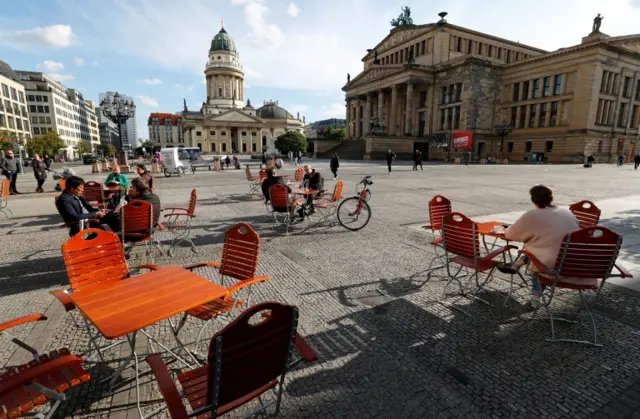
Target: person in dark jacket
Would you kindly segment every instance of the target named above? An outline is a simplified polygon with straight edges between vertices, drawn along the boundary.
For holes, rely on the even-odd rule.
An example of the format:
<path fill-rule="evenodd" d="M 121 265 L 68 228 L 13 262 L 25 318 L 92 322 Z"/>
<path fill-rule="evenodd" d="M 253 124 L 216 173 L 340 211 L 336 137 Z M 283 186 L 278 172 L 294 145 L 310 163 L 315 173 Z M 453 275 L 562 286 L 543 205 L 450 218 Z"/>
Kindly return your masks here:
<path fill-rule="evenodd" d="M 423 170 L 422 163 L 422 154 L 419 150 L 415 150 L 414 156 L 414 163 L 413 170 L 417 171 L 417 167 L 420 166 L 420 169 Z"/>
<path fill-rule="evenodd" d="M 305 189 L 317 191 L 317 192 L 304 195 L 306 199 L 305 205 L 301 209 L 299 214 L 301 218 L 304 218 L 305 211 L 309 214 L 313 214 L 315 211 L 313 203 L 315 198 L 322 195 L 324 191 L 324 180 L 321 174 L 313 169 L 310 165 L 305 165 L 304 170 L 305 174 L 302 182 Z"/>
<path fill-rule="evenodd" d="M 153 208 L 153 225 L 156 226 L 160 217 L 161 209 L 161 203 L 159 197 L 155 194 L 149 191 L 149 185 L 146 180 L 141 177 L 133 179 L 127 195 L 124 200 L 128 203 L 134 200 L 139 200 L 149 202 Z"/>
<path fill-rule="evenodd" d="M 43 185 L 47 177 L 46 168 L 44 162 L 40 158 L 39 154 L 35 154 L 33 158 L 32 165 L 33 170 L 34 174 L 37 184 L 36 192 L 40 193 L 44 193 Z"/>
<path fill-rule="evenodd" d="M 272 166 L 271 168 L 266 169 L 266 174 L 267 176 L 261 185 L 262 193 L 265 198 L 265 202 L 269 202 L 270 198 L 269 191 L 271 187 L 276 184 L 281 184 L 287 187 L 288 192 L 291 193 L 291 188 L 287 184 L 285 178 L 281 176 L 276 176 L 275 170 Z"/>
<path fill-rule="evenodd" d="M 640 153 L 637 153 L 634 157 L 634 170 L 637 170 L 638 166 L 640 166 Z"/>
<path fill-rule="evenodd" d="M 392 161 L 396 158 L 396 154 L 391 151 L 391 149 L 389 149 L 387 154 L 386 157 L 387 164 L 388 168 L 388 172 L 390 175 L 392 166 Z"/>
<path fill-rule="evenodd" d="M 65 189 L 56 201 L 56 207 L 64 222 L 69 224 L 69 235 L 73 236 L 80 231 L 80 222 L 84 220 L 93 219 L 102 219 L 108 212 L 93 207 L 82 197 L 84 190 L 85 181 L 81 178 L 76 176 L 72 176 L 66 179 Z M 99 228 L 99 225 L 92 225 L 90 226 Z"/>
<path fill-rule="evenodd" d="M 5 157 L 0 160 L 0 171 L 9 181 L 9 194 L 14 195 L 19 194 L 16 187 L 17 176 L 20 169 L 20 164 L 17 158 L 14 157 L 13 150 L 8 150 Z"/>
<path fill-rule="evenodd" d="M 48 154 L 44 154 L 43 159 L 43 161 L 47 171 L 51 171 L 51 168 L 52 160 L 49 156 Z"/>
<path fill-rule="evenodd" d="M 334 181 L 338 177 L 337 170 L 338 172 L 339 164 L 339 160 L 338 156 L 336 152 L 333 152 L 332 157 L 330 163 L 330 168 L 334 176 Z"/>

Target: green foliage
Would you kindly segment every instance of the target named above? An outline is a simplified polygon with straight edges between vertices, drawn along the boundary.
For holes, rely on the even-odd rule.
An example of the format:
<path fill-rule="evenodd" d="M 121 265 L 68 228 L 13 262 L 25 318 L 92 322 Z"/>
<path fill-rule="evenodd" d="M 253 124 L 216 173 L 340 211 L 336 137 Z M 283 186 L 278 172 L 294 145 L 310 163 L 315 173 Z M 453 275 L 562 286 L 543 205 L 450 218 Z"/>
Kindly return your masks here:
<path fill-rule="evenodd" d="M 344 128 L 336 128 L 329 126 L 328 128 L 324 130 L 323 134 L 323 138 L 333 140 L 344 140 L 346 137 L 346 129 Z"/>
<path fill-rule="evenodd" d="M 17 142 L 17 138 L 16 134 L 7 130 L 0 130 L 0 150 L 5 151 L 9 150 L 14 148 L 14 144 Z"/>
<path fill-rule="evenodd" d="M 59 154 L 60 150 L 65 147 L 63 140 L 59 136 L 56 132 L 48 132 L 41 136 L 37 136 L 27 142 L 26 147 L 25 147 L 29 155 L 40 154 L 38 155 L 48 154 L 52 156 Z"/>
<path fill-rule="evenodd" d="M 151 153 L 153 150 L 153 144 L 149 141 L 147 140 L 142 143 L 142 147 L 141 148 L 148 153 Z"/>
<path fill-rule="evenodd" d="M 113 156 L 117 151 L 117 150 L 113 145 L 103 144 L 102 143 L 96 147 L 97 151 L 102 155 L 106 157 Z"/>
<path fill-rule="evenodd" d="M 80 140 L 76 149 L 77 151 L 81 156 L 85 154 L 90 154 L 92 151 L 91 146 L 86 142 L 82 140 Z"/>
<path fill-rule="evenodd" d="M 307 141 L 303 134 L 298 131 L 289 131 L 279 136 L 278 136 L 275 142 L 275 146 L 281 153 L 286 154 L 290 151 L 297 152 L 306 152 L 307 148 Z"/>

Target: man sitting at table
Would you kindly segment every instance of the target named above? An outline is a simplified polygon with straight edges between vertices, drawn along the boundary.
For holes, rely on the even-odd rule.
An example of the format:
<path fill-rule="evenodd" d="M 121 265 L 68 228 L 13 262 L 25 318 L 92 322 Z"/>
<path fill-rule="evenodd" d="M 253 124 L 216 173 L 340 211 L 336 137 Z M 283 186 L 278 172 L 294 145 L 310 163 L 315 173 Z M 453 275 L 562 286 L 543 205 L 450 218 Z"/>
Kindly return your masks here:
<path fill-rule="evenodd" d="M 126 202 L 128 203 L 134 200 L 141 200 L 152 204 L 153 210 L 153 224 L 156 228 L 160 215 L 161 209 L 161 203 L 159 197 L 155 194 L 149 191 L 149 185 L 145 179 L 141 177 L 132 179 L 128 194 L 125 198 Z"/>
<path fill-rule="evenodd" d="M 81 224 L 82 220 L 97 219 L 104 221 L 104 216 L 108 215 L 106 211 L 92 207 L 83 197 L 85 181 L 81 178 L 76 176 L 71 176 L 66 179 L 65 188 L 62 193 L 56 200 L 56 207 L 64 222 L 68 224 L 69 228 L 69 235 L 72 237 L 80 231 Z M 91 227 L 100 228 L 99 223 L 92 223 Z"/>
<path fill-rule="evenodd" d="M 288 192 L 291 193 L 291 188 L 287 184 L 285 178 L 281 176 L 276 176 L 275 172 L 275 168 L 271 167 L 265 170 L 267 176 L 264 180 L 261 185 L 261 189 L 264 197 L 265 197 L 265 202 L 269 202 L 270 198 L 269 193 L 270 187 L 276 184 L 281 184 L 287 187 Z"/>
<path fill-rule="evenodd" d="M 310 194 L 306 194 L 306 201 L 304 207 L 300 211 L 300 215 L 303 219 L 305 210 L 309 214 L 313 214 L 315 210 L 313 204 L 313 200 L 317 197 L 322 195 L 324 186 L 324 180 L 321 174 L 319 173 L 309 165 L 305 165 L 304 168 L 303 187 L 308 188 L 306 189 L 317 191 L 317 192 Z"/>
<path fill-rule="evenodd" d="M 510 241 L 523 242 L 525 248 L 545 265 L 552 268 L 555 264 L 558 253 L 565 235 L 579 229 L 578 221 L 568 208 L 561 208 L 553 205 L 553 191 L 545 185 L 536 185 L 530 189 L 531 200 L 536 208 L 526 212 L 511 226 L 505 231 L 505 238 Z M 532 294 L 530 303 L 533 308 L 539 307 L 544 287 L 536 277 L 534 267 L 529 267 L 532 284 Z M 524 257 L 511 264 L 510 268 L 516 270 L 528 262 L 528 258 Z"/>

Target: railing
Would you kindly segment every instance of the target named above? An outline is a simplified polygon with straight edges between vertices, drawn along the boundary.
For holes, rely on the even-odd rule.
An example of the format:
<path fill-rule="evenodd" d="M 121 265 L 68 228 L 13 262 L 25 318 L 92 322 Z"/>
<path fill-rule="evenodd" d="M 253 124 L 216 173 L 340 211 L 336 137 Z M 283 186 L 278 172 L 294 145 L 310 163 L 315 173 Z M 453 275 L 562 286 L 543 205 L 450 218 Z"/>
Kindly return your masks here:
<path fill-rule="evenodd" d="M 229 68 L 229 67 L 238 69 L 243 70 L 243 66 L 240 64 L 233 63 L 229 62 L 222 62 L 218 63 L 207 63 L 206 68 L 205 66 L 206 69 L 211 68 Z"/>

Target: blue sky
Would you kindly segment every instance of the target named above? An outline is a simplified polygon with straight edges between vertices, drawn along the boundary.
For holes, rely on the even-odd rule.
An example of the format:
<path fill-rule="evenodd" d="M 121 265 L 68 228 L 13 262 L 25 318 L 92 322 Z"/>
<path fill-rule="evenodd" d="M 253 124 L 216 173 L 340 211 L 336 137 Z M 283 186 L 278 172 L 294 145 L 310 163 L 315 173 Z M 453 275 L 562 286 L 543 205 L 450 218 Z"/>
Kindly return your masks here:
<path fill-rule="evenodd" d="M 439 11 L 447 11 L 450 23 L 550 50 L 579 43 L 581 38 L 590 32 L 593 17 L 598 13 L 605 15 L 601 31 L 613 36 L 640 33 L 640 0 L 608 0 L 605 6 L 600 0 L 540 0 L 536 2 L 516 0 L 451 0 L 447 1 L 339 0 L 27 0 L 5 2 L 0 9 L 0 59 L 7 61 L 14 69 L 39 70 L 55 74 L 66 86 L 80 89 L 87 99 L 96 100 L 100 91 L 116 90 L 134 97 L 138 108 L 139 137 L 147 138 L 146 119 L 150 111 L 176 112 L 182 109 L 183 97 L 191 108 L 198 108 L 206 97 L 203 73 L 211 38 L 220 30 L 220 20 L 224 16 L 225 28 L 236 41 L 245 69 L 245 94 L 256 106 L 269 99 L 277 100 L 292 113 L 306 116 L 308 122 L 333 117 L 344 117 L 344 95 L 341 90 L 348 71 L 354 78 L 362 69 L 361 57 L 389 33 L 389 21 L 400 13 L 401 6 L 410 5 L 415 24 L 435 22 Z"/>

